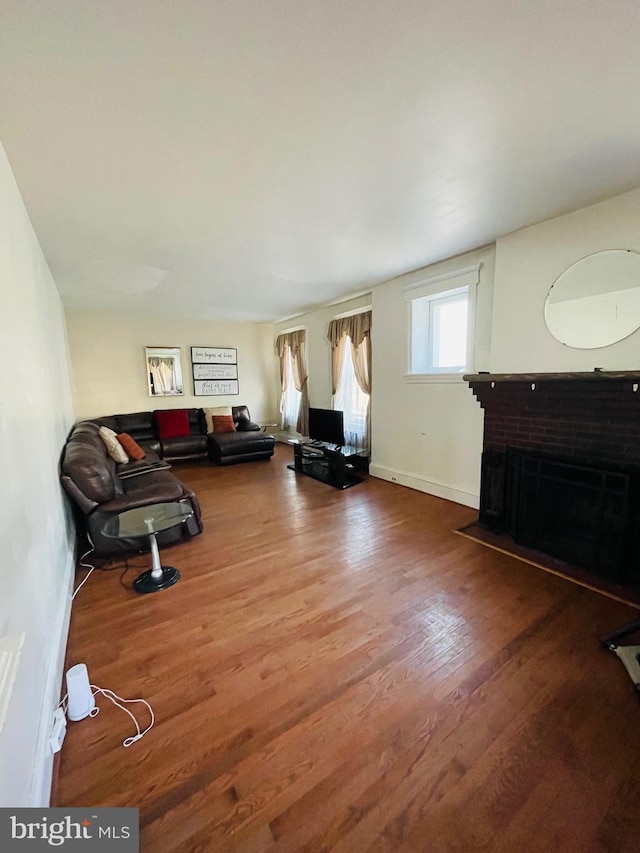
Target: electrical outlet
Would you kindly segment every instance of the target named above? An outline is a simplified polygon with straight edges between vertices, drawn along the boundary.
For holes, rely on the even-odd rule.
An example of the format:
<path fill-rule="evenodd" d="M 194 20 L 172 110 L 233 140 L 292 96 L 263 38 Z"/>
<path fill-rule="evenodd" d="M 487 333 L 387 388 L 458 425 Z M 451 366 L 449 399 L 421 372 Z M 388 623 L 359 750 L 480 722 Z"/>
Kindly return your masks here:
<path fill-rule="evenodd" d="M 61 708 L 57 708 L 54 712 L 50 737 L 49 742 L 52 753 L 56 753 L 60 751 L 66 734 L 67 720 L 64 712 Z"/>

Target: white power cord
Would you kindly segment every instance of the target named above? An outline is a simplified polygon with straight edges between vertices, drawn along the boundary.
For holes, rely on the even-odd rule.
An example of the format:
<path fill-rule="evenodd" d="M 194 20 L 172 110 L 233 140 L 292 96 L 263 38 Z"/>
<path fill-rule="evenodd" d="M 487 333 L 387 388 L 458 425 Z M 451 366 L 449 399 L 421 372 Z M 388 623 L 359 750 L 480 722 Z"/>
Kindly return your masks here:
<path fill-rule="evenodd" d="M 122 744 L 125 748 L 130 746 L 148 733 L 155 723 L 155 716 L 151 706 L 145 699 L 125 699 L 115 694 L 112 690 L 91 684 L 93 696 L 98 694 L 102 694 L 118 707 L 130 716 L 136 726 L 137 734 L 125 739 Z M 142 703 L 148 708 L 151 719 L 149 726 L 142 732 L 139 723 L 133 714 L 125 707 L 121 703 Z M 68 702 L 68 694 L 65 694 L 58 707 L 61 707 L 66 714 Z M 90 718 L 97 716 L 100 710 L 96 705 L 89 713 Z"/>
<path fill-rule="evenodd" d="M 155 722 L 155 715 L 149 703 L 143 699 L 124 699 L 107 688 L 101 688 L 95 685 L 91 684 L 94 696 L 99 693 L 103 695 L 128 714 L 136 725 L 137 735 L 126 738 L 123 742 L 123 746 L 128 747 L 143 737 L 153 726 Z M 133 714 L 125 707 L 121 703 L 142 703 L 148 708 L 151 719 L 149 726 L 142 732 L 137 720 Z M 100 712 L 97 706 L 90 712 L 90 716 L 94 717 Z"/>
<path fill-rule="evenodd" d="M 89 578 L 95 569 L 96 568 L 92 564 L 83 562 L 83 561 L 95 548 L 94 544 L 91 539 L 90 535 L 87 533 L 88 540 L 91 546 L 80 558 L 79 565 L 89 570 L 85 577 L 78 586 L 77 586 L 72 595 L 72 600 L 74 599 L 79 591 Z"/>

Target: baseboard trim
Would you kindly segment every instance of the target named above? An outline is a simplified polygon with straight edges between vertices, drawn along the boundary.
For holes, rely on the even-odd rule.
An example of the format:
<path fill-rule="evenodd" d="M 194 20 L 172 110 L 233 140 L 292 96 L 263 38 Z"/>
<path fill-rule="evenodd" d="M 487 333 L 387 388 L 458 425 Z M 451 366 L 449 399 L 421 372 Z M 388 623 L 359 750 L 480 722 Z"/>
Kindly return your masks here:
<path fill-rule="evenodd" d="M 457 503 L 476 509 L 479 509 L 479 494 L 474 493 L 415 474 L 381 465 L 371 464 L 369 468 L 369 475 L 392 482 Z"/>
<path fill-rule="evenodd" d="M 54 761 L 54 757 L 48 744 L 53 714 L 60 701 L 60 692 L 63 676 L 71 612 L 73 584 L 75 575 L 75 553 L 73 547 L 68 554 L 65 574 L 69 580 L 68 586 L 61 599 L 50 650 L 38 730 L 36 761 L 33 771 L 29 802 L 28 806 L 36 808 L 48 807 L 50 802 Z"/>

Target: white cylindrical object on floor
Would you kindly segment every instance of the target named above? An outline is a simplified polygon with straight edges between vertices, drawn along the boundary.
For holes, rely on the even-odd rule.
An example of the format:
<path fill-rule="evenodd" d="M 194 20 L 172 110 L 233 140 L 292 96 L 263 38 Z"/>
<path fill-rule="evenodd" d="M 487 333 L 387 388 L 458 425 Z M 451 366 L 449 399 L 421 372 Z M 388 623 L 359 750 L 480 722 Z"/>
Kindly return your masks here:
<path fill-rule="evenodd" d="M 78 721 L 83 719 L 88 716 L 95 706 L 95 700 L 90 685 L 87 668 L 83 662 L 70 668 L 66 674 L 66 679 L 68 698 L 67 717 L 72 721 Z"/>

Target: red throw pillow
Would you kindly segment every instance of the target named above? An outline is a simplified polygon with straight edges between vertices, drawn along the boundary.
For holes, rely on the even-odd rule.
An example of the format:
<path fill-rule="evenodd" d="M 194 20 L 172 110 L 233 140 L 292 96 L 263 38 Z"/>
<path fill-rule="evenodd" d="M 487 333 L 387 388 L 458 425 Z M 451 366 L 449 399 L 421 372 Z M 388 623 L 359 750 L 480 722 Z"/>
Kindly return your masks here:
<path fill-rule="evenodd" d="M 188 418 L 188 414 L 186 409 L 170 410 L 156 411 L 155 414 L 160 439 L 189 436 L 191 433 Z"/>
<path fill-rule="evenodd" d="M 215 414 L 212 418 L 214 434 L 221 433 L 227 433 L 236 431 L 232 415 L 221 415 L 215 416 Z"/>
<path fill-rule="evenodd" d="M 130 459 L 139 460 L 143 459 L 146 455 L 144 450 L 128 433 L 121 433 L 116 436 L 117 439 L 126 452 Z"/>

